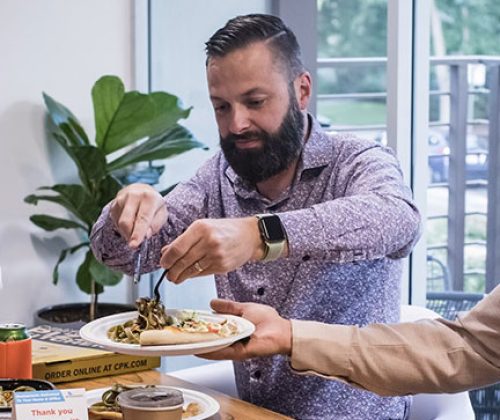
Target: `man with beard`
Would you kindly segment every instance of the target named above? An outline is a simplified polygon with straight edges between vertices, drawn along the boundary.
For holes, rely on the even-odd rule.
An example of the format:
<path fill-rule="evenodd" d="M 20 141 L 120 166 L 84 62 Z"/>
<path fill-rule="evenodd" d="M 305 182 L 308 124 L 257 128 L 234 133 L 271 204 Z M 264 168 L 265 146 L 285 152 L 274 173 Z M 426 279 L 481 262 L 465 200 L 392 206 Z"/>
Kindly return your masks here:
<path fill-rule="evenodd" d="M 279 18 L 267 15 L 248 15 L 234 18 L 214 34 L 206 44 L 206 68 L 209 91 L 220 135 L 221 150 L 208 160 L 189 181 L 180 184 L 164 198 L 152 188 L 141 184 L 125 187 L 104 210 L 92 233 L 92 246 L 97 257 L 106 264 L 129 274 L 133 272 L 136 249 L 144 239 L 148 241 L 147 254 L 143 256 L 143 272 L 168 267 L 168 279 L 175 284 L 199 275 L 215 274 L 218 297 L 240 301 L 250 301 L 272 305 L 285 318 L 313 320 L 327 323 L 356 324 L 398 321 L 402 259 L 408 255 L 418 237 L 420 217 L 404 184 L 398 163 L 391 151 L 377 144 L 348 135 L 335 136 L 326 134 L 307 111 L 312 79 L 300 60 L 300 49 L 294 35 Z M 385 398 L 316 377 L 303 377 L 292 373 L 285 357 L 276 356 L 234 363 L 238 392 L 243 399 L 299 419 L 396 419 L 405 417 L 407 401 L 403 398 Z"/>

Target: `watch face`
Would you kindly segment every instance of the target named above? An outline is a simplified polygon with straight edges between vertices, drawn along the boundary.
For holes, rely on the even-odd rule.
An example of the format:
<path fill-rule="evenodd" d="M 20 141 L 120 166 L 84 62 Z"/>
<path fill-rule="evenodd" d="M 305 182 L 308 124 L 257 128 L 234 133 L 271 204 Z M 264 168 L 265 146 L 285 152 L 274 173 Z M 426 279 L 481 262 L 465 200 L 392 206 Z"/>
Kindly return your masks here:
<path fill-rule="evenodd" d="M 266 235 L 269 241 L 284 241 L 285 237 L 282 225 L 280 220 L 278 216 L 275 215 L 271 216 L 267 216 L 262 219 L 263 225 L 265 229 Z"/>

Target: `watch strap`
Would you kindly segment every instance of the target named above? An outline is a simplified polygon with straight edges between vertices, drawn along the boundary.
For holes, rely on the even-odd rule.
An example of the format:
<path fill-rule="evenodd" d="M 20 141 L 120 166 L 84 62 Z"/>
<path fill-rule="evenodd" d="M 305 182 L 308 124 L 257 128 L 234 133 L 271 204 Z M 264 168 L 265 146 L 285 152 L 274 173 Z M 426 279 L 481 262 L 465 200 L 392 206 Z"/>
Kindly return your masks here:
<path fill-rule="evenodd" d="M 272 261 L 278 259 L 281 255 L 284 249 L 285 245 L 285 241 L 282 241 L 278 242 L 265 242 L 266 250 L 265 256 L 264 257 L 262 261 Z"/>

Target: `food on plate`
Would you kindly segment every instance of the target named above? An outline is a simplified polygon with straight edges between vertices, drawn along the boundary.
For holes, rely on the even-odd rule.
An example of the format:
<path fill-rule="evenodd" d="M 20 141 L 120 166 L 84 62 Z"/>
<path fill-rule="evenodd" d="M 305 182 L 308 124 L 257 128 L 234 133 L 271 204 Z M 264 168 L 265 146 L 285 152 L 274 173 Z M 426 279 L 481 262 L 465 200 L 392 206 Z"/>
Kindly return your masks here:
<path fill-rule="evenodd" d="M 110 389 L 105 391 L 101 396 L 101 400 L 93 404 L 89 407 L 89 413 L 92 419 L 121 419 L 122 417 L 121 411 L 116 401 L 116 399 L 120 392 L 127 390 L 132 388 L 128 386 L 120 384 L 114 384 Z"/>
<path fill-rule="evenodd" d="M 153 299 L 145 298 L 139 298 L 136 303 L 138 310 L 138 317 L 121 324 L 111 327 L 108 331 L 108 338 L 117 342 L 130 344 L 153 345 L 166 345 L 195 343 L 229 337 L 240 333 L 238 326 L 234 321 L 226 319 L 216 322 L 205 320 L 194 311 L 181 311 L 175 316 L 167 315 L 162 304 Z"/>
<path fill-rule="evenodd" d="M 121 384 L 114 384 L 111 388 L 105 391 L 102 395 L 101 400 L 91 405 L 88 410 L 90 420 L 111 419 L 122 419 L 122 413 L 117 401 L 118 395 L 122 392 L 128 390 L 140 388 L 155 388 L 155 385 L 133 386 L 129 386 Z M 202 407 L 197 402 L 191 402 L 183 407 L 182 419 L 183 418 L 189 419 L 202 413 L 203 411 Z"/>
<path fill-rule="evenodd" d="M 182 419 L 196 416 L 202 413 L 203 410 L 199 404 L 194 402 L 190 402 L 187 406 L 183 408 Z"/>
<path fill-rule="evenodd" d="M 16 387 L 15 389 L 11 390 L 3 390 L 2 386 L 1 388 L 0 386 L 0 406 L 1 408 L 12 407 L 12 403 L 14 396 L 14 392 L 16 392 L 35 391 L 36 389 L 30 386 L 26 386 L 24 385 L 22 386 Z"/>
<path fill-rule="evenodd" d="M 110 328 L 107 334 L 110 339 L 117 342 L 132 344 L 139 344 L 139 339 L 141 332 L 152 329 L 160 329 L 168 325 L 172 325 L 173 321 L 170 316 L 166 315 L 164 307 L 162 304 L 154 299 L 144 298 L 139 298 L 136 302 L 136 306 L 138 311 L 138 317 L 130 320 L 123 324 L 119 324 Z"/>

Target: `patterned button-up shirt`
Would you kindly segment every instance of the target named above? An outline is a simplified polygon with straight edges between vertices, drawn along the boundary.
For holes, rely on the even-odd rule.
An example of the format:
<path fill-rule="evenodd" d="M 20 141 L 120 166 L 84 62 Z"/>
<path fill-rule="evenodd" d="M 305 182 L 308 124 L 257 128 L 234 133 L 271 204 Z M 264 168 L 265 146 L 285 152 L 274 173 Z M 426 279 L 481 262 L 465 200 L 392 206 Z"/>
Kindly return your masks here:
<path fill-rule="evenodd" d="M 289 249 L 289 257 L 270 262 L 252 262 L 224 275 L 214 276 L 219 297 L 242 301 L 251 301 L 272 305 L 283 317 L 333 323 L 362 325 L 374 322 L 397 322 L 399 316 L 402 258 L 407 256 L 418 238 L 420 217 L 411 197 L 411 191 L 404 185 L 398 163 L 392 152 L 378 144 L 348 135 L 330 135 L 322 131 L 317 122 L 313 121 L 311 132 L 305 145 L 292 185 L 276 200 L 268 200 L 240 179 L 228 164 L 220 151 L 203 165 L 192 179 L 177 186 L 165 199 L 169 213 L 168 222 L 150 241 L 144 271 L 159 269 L 160 248 L 178 236 L 195 220 L 201 218 L 235 218 L 264 213 L 278 213 L 286 231 Z M 356 389 L 342 383 L 315 377 L 300 376 L 293 373 L 285 356 L 275 356 L 234 363 L 238 392 L 244 400 L 301 419 L 404 419 L 407 399 L 382 397 Z M 97 257 L 111 267 L 130 274 L 133 270 L 134 254 L 115 231 L 106 207 L 92 233 L 92 246 Z"/>

